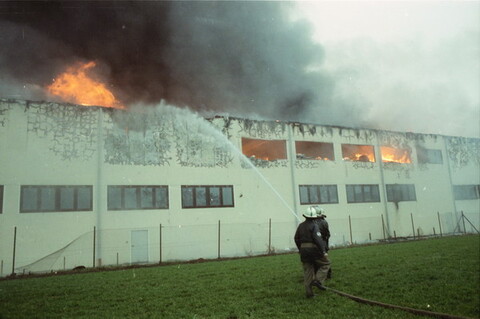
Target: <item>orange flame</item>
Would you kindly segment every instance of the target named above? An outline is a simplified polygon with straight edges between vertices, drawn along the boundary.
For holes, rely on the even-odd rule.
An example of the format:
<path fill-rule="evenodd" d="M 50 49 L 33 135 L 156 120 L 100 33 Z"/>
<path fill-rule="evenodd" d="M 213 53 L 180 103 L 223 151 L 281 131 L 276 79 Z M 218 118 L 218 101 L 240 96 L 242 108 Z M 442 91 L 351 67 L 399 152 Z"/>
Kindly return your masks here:
<path fill-rule="evenodd" d="M 90 62 L 77 65 L 79 66 L 70 67 L 56 78 L 53 83 L 46 88 L 49 93 L 60 97 L 67 102 L 79 104 L 87 106 L 95 105 L 116 108 L 125 108 L 115 97 L 109 89 L 104 84 L 89 77 L 86 71 L 95 67 L 96 63 L 92 61 Z"/>
<path fill-rule="evenodd" d="M 386 146 L 382 146 L 381 149 L 382 156 L 382 160 L 383 162 L 404 163 L 411 163 L 411 160 L 409 151 L 405 149 L 398 149 L 391 147 Z"/>

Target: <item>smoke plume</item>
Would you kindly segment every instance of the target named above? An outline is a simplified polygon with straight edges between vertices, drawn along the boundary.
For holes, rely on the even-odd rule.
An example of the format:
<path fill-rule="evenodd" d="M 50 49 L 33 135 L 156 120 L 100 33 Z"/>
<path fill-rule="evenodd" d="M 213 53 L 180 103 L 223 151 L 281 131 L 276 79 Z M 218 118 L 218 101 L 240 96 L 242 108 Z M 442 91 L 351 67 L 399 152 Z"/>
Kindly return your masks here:
<path fill-rule="evenodd" d="M 310 67 L 321 65 L 324 54 L 321 46 L 311 41 L 311 26 L 305 22 L 294 20 L 288 15 L 293 3 L 283 2 L 167 2 L 161 1 L 131 2 L 71 2 L 10 2 L 0 5 L 0 72 L 0 94 L 12 97 L 45 99 L 38 87 L 44 87 L 52 82 L 55 76 L 77 61 L 96 61 L 101 70 L 101 74 L 117 97 L 125 104 L 167 102 L 201 111 L 210 111 L 240 115 L 254 115 L 271 119 L 300 120 L 308 119 L 327 124 L 346 124 L 341 112 L 332 110 L 331 101 L 333 81 L 328 75 L 319 71 L 309 71 Z"/>

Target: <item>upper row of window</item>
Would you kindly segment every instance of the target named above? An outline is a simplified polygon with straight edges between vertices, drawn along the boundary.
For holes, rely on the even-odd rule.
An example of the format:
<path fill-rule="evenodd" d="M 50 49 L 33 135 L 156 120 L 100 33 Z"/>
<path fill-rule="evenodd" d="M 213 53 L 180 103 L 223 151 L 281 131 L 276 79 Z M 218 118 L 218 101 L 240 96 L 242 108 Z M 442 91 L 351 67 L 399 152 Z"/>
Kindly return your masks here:
<path fill-rule="evenodd" d="M 85 185 L 75 186 L 21 186 L 20 212 L 24 213 L 33 212 L 79 211 L 93 211 L 93 186 Z M 107 204 L 108 210 L 134 210 L 169 209 L 168 186 L 163 185 L 153 186 L 128 186 L 117 185 L 108 187 Z M 234 193 L 232 185 L 189 185 L 181 187 L 182 208 L 234 207 Z M 317 204 L 330 204 L 339 203 L 337 185 L 299 185 L 300 204 L 304 205 Z M 347 203 L 380 202 L 379 185 L 372 184 L 364 185 L 346 185 Z M 387 201 L 391 202 L 408 201 L 416 201 L 415 184 L 386 184 L 386 191 Z M 480 185 L 454 185 L 454 200 L 480 199 Z M 0 213 L 2 213 L 4 187 L 0 184 Z"/>
<path fill-rule="evenodd" d="M 242 150 L 243 154 L 252 159 L 257 159 L 271 161 L 281 159 L 287 159 L 286 140 L 264 140 L 258 139 L 242 138 Z M 303 141 L 295 141 L 296 159 L 319 160 L 328 160 L 335 161 L 333 143 Z M 373 145 L 342 144 L 342 159 L 348 161 L 376 162 L 375 154 Z M 395 148 L 390 146 L 381 146 L 381 156 L 383 162 L 408 163 L 412 162 L 410 149 Z M 443 159 L 441 150 L 428 149 L 417 147 L 417 157 L 419 163 L 443 164 Z"/>

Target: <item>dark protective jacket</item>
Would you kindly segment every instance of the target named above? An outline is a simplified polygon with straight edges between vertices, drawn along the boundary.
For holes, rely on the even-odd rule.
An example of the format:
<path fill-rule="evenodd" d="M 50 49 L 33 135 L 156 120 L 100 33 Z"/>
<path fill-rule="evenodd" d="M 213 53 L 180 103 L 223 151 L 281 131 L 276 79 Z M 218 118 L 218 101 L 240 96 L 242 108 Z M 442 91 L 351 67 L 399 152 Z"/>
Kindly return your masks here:
<path fill-rule="evenodd" d="M 321 236 L 325 243 L 326 247 L 325 247 L 327 252 L 329 249 L 329 242 L 330 234 L 328 222 L 326 221 L 324 217 L 322 217 L 315 220 L 319 228 L 320 234 L 321 232 Z"/>
<path fill-rule="evenodd" d="M 312 219 L 307 219 L 298 226 L 294 237 L 295 243 L 300 252 L 302 262 L 312 262 L 316 259 L 323 257 L 326 252 L 326 247 L 325 243 L 322 238 L 317 223 Z M 314 246 L 306 247 L 302 247 L 302 243 L 307 243 L 314 244 Z"/>

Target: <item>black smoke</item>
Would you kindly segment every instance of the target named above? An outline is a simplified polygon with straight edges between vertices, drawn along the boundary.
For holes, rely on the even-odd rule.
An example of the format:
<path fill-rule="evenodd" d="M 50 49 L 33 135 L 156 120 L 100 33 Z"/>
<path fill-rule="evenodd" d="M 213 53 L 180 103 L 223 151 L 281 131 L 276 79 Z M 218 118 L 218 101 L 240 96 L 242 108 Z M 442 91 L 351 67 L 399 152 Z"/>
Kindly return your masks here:
<path fill-rule="evenodd" d="M 126 105 L 137 103 L 156 103 L 162 100 L 180 106 L 187 106 L 193 109 L 228 113 L 238 115 L 254 115 L 274 119 L 318 121 L 323 124 L 342 123 L 341 112 L 332 109 L 331 102 L 333 87 L 333 80 L 320 69 L 324 58 L 324 49 L 311 41 L 311 26 L 305 21 L 292 19 L 293 2 L 239 1 L 140 1 L 130 2 L 40 1 L 26 2 L 0 2 L 0 95 L 9 95 L 21 86 L 25 95 L 43 94 L 42 88 L 51 83 L 55 76 L 77 61 L 97 61 L 101 74 L 117 97 Z"/>

